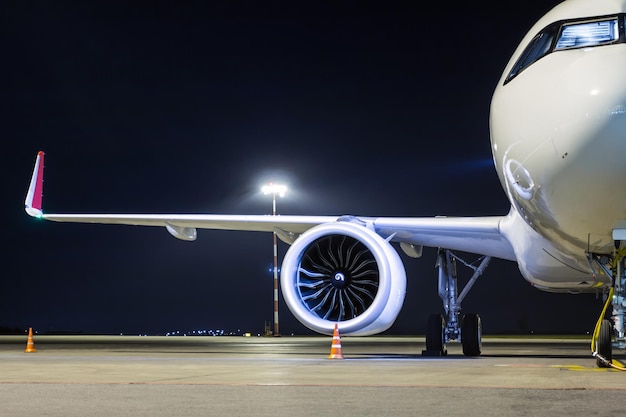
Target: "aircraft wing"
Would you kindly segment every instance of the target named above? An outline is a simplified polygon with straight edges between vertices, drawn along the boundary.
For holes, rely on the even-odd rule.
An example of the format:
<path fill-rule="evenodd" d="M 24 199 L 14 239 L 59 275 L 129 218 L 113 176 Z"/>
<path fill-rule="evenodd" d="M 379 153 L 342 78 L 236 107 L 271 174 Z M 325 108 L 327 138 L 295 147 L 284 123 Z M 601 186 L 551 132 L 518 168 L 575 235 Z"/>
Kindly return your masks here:
<path fill-rule="evenodd" d="M 229 215 L 207 214 L 46 214 L 42 213 L 34 217 L 42 219 L 59 222 L 115 224 L 146 226 L 157 226 L 166 227 L 174 235 L 184 240 L 195 240 L 195 238 L 183 239 L 183 236 L 177 236 L 174 231 L 182 232 L 186 229 L 193 233 L 191 229 L 237 230 L 244 231 L 261 231 L 270 232 L 278 229 L 289 233 L 300 234 L 312 227 L 319 224 L 336 221 L 338 217 L 328 216 L 283 216 L 261 215 Z"/>
<path fill-rule="evenodd" d="M 476 217 L 447 217 L 413 218 L 338 216 L 258 215 L 182 214 L 46 214 L 42 210 L 43 169 L 44 153 L 39 151 L 25 202 L 25 209 L 28 214 L 36 218 L 59 222 L 115 224 L 165 227 L 174 237 L 192 242 L 197 236 L 197 229 L 207 229 L 274 232 L 284 241 L 291 244 L 303 233 L 309 229 L 321 224 L 342 221 L 355 222 L 372 229 L 385 238 L 400 243 L 403 250 L 410 256 L 418 257 L 423 246 L 438 247 L 514 260 L 515 258 L 510 243 L 501 235 L 499 225 L 506 216 Z"/>

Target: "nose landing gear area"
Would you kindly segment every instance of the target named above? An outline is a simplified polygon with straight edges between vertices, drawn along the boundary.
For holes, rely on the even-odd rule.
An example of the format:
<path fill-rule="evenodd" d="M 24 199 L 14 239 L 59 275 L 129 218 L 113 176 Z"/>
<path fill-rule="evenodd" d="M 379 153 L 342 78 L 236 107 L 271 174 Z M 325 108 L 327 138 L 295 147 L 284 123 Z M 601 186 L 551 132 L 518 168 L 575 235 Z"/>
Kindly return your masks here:
<path fill-rule="evenodd" d="M 587 253 L 588 259 L 591 266 L 600 268 L 599 273 L 604 273 L 612 279 L 613 286 L 606 295 L 606 301 L 599 318 L 592 336 L 591 348 L 592 354 L 596 359 L 597 366 L 603 368 L 612 368 L 626 372 L 626 367 L 613 360 L 613 348 L 622 350 L 626 348 L 626 330 L 625 326 L 626 306 L 626 275 L 625 270 L 626 248 L 620 248 L 622 240 L 618 240 L 620 233 L 626 232 L 622 229 L 614 229 L 613 234 L 615 241 L 615 249 L 612 255 Z M 609 303 L 612 307 L 611 320 L 605 318 Z"/>

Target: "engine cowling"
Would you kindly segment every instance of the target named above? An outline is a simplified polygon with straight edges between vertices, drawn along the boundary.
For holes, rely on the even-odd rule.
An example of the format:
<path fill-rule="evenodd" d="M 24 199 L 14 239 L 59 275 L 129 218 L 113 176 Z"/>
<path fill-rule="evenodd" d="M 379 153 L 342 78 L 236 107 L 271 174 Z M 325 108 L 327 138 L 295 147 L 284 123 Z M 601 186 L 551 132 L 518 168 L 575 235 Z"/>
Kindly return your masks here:
<path fill-rule="evenodd" d="M 395 320 L 403 304 L 406 290 L 406 273 L 400 257 L 391 244 L 370 229 L 360 224 L 339 221 L 316 226 L 301 235 L 288 250 L 283 261 L 281 273 L 281 283 L 284 299 L 291 312 L 305 326 L 319 333 L 333 335 L 334 323 L 338 323 L 342 335 L 367 335 L 379 333 L 389 328 Z"/>

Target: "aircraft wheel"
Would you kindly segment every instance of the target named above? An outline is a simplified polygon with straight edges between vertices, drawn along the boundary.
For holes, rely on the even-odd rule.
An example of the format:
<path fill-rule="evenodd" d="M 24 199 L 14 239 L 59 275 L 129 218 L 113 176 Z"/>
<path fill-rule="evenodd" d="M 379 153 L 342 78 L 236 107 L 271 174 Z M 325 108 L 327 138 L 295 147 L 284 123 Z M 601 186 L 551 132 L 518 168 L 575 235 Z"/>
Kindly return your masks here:
<path fill-rule="evenodd" d="M 474 313 L 469 313 L 464 315 L 461 327 L 461 339 L 462 349 L 465 356 L 478 356 L 481 354 L 482 340 L 482 328 L 480 316 Z"/>
<path fill-rule="evenodd" d="M 598 354 L 605 358 L 608 362 L 612 362 L 612 329 L 611 322 L 606 319 L 602 319 L 601 325 L 596 347 Z M 596 361 L 598 367 L 610 367 L 606 363 L 597 358 Z"/>
<path fill-rule="evenodd" d="M 441 314 L 432 314 L 428 317 L 426 337 L 426 350 L 429 352 L 438 352 L 442 356 L 446 355 L 447 351 L 444 339 L 445 320 Z"/>

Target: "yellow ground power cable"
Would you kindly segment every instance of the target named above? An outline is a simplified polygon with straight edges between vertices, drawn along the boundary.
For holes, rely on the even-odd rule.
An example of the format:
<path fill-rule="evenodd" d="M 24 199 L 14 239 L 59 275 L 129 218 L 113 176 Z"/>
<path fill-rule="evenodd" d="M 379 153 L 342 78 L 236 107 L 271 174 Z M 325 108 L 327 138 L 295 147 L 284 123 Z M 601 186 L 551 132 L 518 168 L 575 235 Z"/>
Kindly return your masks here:
<path fill-rule="evenodd" d="M 592 335 L 591 346 L 591 351 L 597 353 L 596 350 L 597 340 L 599 335 L 601 324 L 604 318 L 609 305 L 612 299 L 614 289 L 612 287 L 609 292 L 601 313 L 595 326 L 594 331 Z"/>

